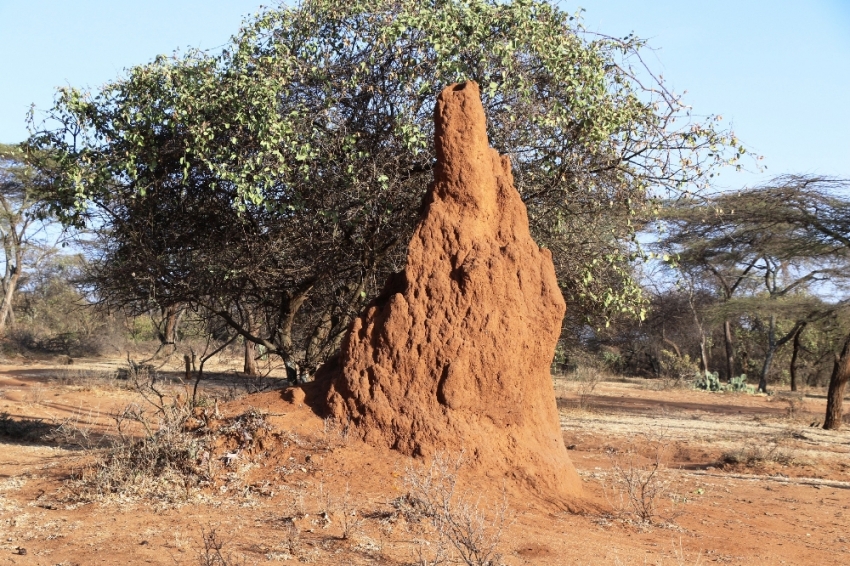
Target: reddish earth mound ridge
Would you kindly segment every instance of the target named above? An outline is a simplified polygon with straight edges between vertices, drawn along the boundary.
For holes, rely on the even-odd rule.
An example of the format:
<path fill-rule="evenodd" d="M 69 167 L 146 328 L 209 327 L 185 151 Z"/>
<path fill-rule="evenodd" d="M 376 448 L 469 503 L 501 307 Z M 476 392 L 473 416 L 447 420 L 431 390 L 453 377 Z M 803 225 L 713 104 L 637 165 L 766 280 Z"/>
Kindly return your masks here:
<path fill-rule="evenodd" d="M 406 270 L 390 278 L 383 293 L 352 325 L 337 361 L 326 366 L 317 379 L 329 385 L 325 408 L 337 419 L 350 422 L 367 443 L 396 449 L 406 454 L 426 457 L 438 451 L 465 454 L 468 464 L 495 481 L 506 481 L 554 501 L 569 503 L 581 493 L 580 481 L 563 444 L 549 369 L 565 309 L 549 251 L 538 247 L 530 236 L 526 209 L 514 187 L 509 159 L 489 147 L 485 116 L 477 83 L 470 82 L 449 86 L 439 95 L 435 111 L 437 164 L 434 183 L 428 189 L 421 219 L 409 245 Z"/>

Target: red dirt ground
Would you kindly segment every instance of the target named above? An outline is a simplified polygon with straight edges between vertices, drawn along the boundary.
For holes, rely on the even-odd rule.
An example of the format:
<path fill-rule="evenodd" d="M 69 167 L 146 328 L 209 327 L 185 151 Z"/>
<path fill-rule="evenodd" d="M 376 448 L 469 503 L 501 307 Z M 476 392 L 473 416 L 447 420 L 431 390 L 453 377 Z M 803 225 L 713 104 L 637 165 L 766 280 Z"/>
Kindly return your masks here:
<path fill-rule="evenodd" d="M 601 383 L 591 395 L 581 395 L 581 384 L 559 378 L 555 382 L 565 443 L 582 478 L 588 508 L 579 515 L 557 510 L 542 499 L 509 499 L 513 520 L 503 534 L 499 548 L 507 565 L 614 564 L 850 564 L 850 434 L 809 427 L 823 413 L 823 391 L 810 391 L 802 402 L 788 402 L 788 396 L 721 395 L 686 389 L 651 390 L 652 382 Z M 422 463 L 397 452 L 369 447 L 320 420 L 308 407 L 284 401 L 280 391 L 270 391 L 220 404 L 222 413 L 237 414 L 252 406 L 266 413 L 270 428 L 261 448 L 243 456 L 233 468 L 222 468 L 214 486 L 166 502 L 114 497 L 87 504 L 73 503 L 68 475 L 94 457 L 91 453 L 62 446 L 10 442 L 0 436 L 0 564 L 198 564 L 202 532 L 215 528 L 238 563 L 309 562 L 320 564 L 413 564 L 417 542 L 427 534 L 395 514 L 391 502 L 405 493 L 404 475 Z M 89 433 L 110 432 L 111 414 L 139 398 L 91 371 L 42 365 L 0 366 L 0 410 L 15 417 L 70 418 Z M 620 504 L 615 469 L 649 463 L 652 446 L 663 446 L 665 492 L 653 525 L 638 524 Z M 461 497 L 481 499 L 481 508 L 488 513 L 503 497 L 500 488 L 462 477 Z M 342 538 L 342 510 L 356 511 L 362 522 Z M 301 529 L 296 557 L 287 552 L 293 522 Z M 204 390 L 211 396 L 234 396 L 223 381 Z M 722 463 L 729 454 L 738 455 L 738 463 Z M 116 367 L 100 362 L 76 367 Z M 329 526 L 320 516 L 331 509 Z"/>

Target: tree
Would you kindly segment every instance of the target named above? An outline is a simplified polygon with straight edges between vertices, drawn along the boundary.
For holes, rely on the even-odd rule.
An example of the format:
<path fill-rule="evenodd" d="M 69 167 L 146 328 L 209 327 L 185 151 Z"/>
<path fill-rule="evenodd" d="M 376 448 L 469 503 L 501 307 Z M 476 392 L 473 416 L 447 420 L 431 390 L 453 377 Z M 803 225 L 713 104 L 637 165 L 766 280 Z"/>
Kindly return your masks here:
<path fill-rule="evenodd" d="M 34 265 L 51 253 L 61 236 L 57 229 L 52 235 L 47 228 L 51 225 L 51 219 L 39 214 L 38 206 L 40 203 L 36 188 L 37 173 L 32 166 L 28 154 L 18 146 L 10 145 L 0 145 L 0 238 L 2 242 L 4 270 L 2 280 L 3 299 L 0 303 L 0 336 L 5 336 L 8 324 L 14 325 L 15 315 L 13 308 L 14 301 L 21 277 L 27 265 Z"/>
<path fill-rule="evenodd" d="M 847 245 L 850 224 L 842 214 L 850 211 L 850 200 L 837 193 L 848 185 L 844 182 L 814 177 L 787 176 L 777 178 L 757 189 L 723 193 L 708 199 L 684 199 L 669 208 L 665 215 L 669 230 L 661 245 L 675 260 L 682 270 L 699 272 L 713 276 L 724 302 L 718 313 L 723 316 L 727 348 L 727 373 L 732 376 L 732 362 L 730 317 L 744 312 L 765 328 L 764 360 L 760 374 L 759 390 L 766 391 L 768 374 L 774 357 L 779 348 L 796 337 L 805 325 L 823 318 L 846 305 L 850 297 L 840 293 L 850 278 L 850 249 Z M 832 295 L 833 300 L 827 303 L 817 299 L 817 293 Z M 780 331 L 780 318 L 789 319 L 790 325 Z"/>
<path fill-rule="evenodd" d="M 182 302 L 223 319 L 244 338 L 282 356 L 287 363 L 314 366 L 334 350 L 353 315 L 380 290 L 377 285 L 400 266 L 433 167 L 432 110 L 436 94 L 448 83 L 471 79 L 482 85 L 492 145 L 512 158 L 516 185 L 527 205 L 534 237 L 552 250 L 562 288 L 575 311 L 597 321 L 624 312 L 640 315 L 644 300 L 630 270 L 635 229 L 650 212 L 653 192 L 702 187 L 717 166 L 736 160 L 744 151 L 730 133 L 718 130 L 716 121 L 695 122 L 682 102 L 641 63 L 639 38 L 617 39 L 585 33 L 576 18 L 542 1 L 446 0 L 425 3 L 408 0 L 306 0 L 294 8 L 267 9 L 245 23 L 230 45 L 219 56 L 196 52 L 139 66 L 95 93 L 62 88 L 47 123 L 29 141 L 63 165 L 53 178 L 54 209 L 72 224 L 99 224 L 108 244 L 92 278 L 104 303 L 137 310 Z M 258 331 L 250 330 L 249 313 L 255 316 Z"/>
<path fill-rule="evenodd" d="M 848 335 L 844 342 L 841 352 L 835 354 L 833 369 L 828 388 L 826 413 L 823 428 L 829 430 L 836 430 L 841 429 L 843 408 L 843 401 L 847 383 L 850 378 L 850 335 Z"/>

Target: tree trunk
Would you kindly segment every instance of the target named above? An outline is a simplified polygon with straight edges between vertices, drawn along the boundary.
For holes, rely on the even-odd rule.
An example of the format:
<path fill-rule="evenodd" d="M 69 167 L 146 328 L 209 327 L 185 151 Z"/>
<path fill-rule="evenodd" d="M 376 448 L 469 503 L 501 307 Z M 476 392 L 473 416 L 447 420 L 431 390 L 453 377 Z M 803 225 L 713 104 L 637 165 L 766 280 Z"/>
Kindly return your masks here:
<path fill-rule="evenodd" d="M 293 345 L 292 332 L 296 316 L 299 310 L 305 301 L 312 286 L 311 284 L 306 290 L 291 297 L 285 298 L 282 302 L 280 311 L 280 325 L 278 333 L 280 348 L 284 353 L 287 358 L 292 356 L 293 352 Z"/>
<path fill-rule="evenodd" d="M 728 383 L 735 375 L 735 371 L 734 367 L 735 363 L 735 357 L 732 333 L 731 324 L 728 319 L 724 321 L 724 336 L 726 356 L 726 379 Z"/>
<path fill-rule="evenodd" d="M 258 376 L 259 372 L 256 359 L 256 343 L 246 339 L 244 342 L 244 366 L 243 370 L 246 375 L 251 376 Z"/>
<path fill-rule="evenodd" d="M 333 326 L 332 319 L 331 307 L 328 307 L 322 315 L 318 323 L 312 332 L 306 348 L 304 362 L 302 370 L 312 370 L 318 366 L 318 363 L 323 356 L 327 339 Z"/>
<path fill-rule="evenodd" d="M 848 378 L 850 378 L 850 335 L 847 336 L 841 354 L 835 354 L 834 366 L 828 389 L 826 414 L 823 428 L 829 430 L 836 430 L 840 429 L 842 424 L 843 400 Z"/>
<path fill-rule="evenodd" d="M 666 337 L 666 330 L 664 326 L 662 326 L 662 341 L 672 347 L 677 358 L 682 358 L 681 350 L 677 344 L 671 340 Z"/>
<path fill-rule="evenodd" d="M 775 335 L 776 319 L 775 315 L 771 314 L 770 319 L 768 337 L 768 345 L 763 366 L 761 373 L 757 391 L 767 393 L 767 377 L 776 349 L 776 339 Z"/>
<path fill-rule="evenodd" d="M 0 336 L 5 336 L 6 332 L 7 321 L 10 317 L 10 314 L 12 310 L 12 303 L 20 273 L 20 272 L 16 265 L 12 270 L 11 276 L 7 283 L 2 303 L 0 306 Z"/>
<path fill-rule="evenodd" d="M 257 364 L 256 343 L 243 337 L 244 343 L 244 357 L 243 372 L 248 376 L 256 376 L 260 375 Z M 247 311 L 246 316 L 246 320 L 249 333 L 253 335 L 257 335 L 259 330 L 251 312 Z"/>
<path fill-rule="evenodd" d="M 798 329 L 794 336 L 792 357 L 791 359 L 789 371 L 790 375 L 790 387 L 792 392 L 797 392 L 797 376 L 796 369 L 798 356 L 800 348 L 800 338 L 807 323 L 804 322 Z"/>
<path fill-rule="evenodd" d="M 160 336 L 161 343 L 164 345 L 175 345 L 177 340 L 176 332 L 184 310 L 178 305 L 170 305 L 163 309 L 164 327 L 162 334 Z"/>

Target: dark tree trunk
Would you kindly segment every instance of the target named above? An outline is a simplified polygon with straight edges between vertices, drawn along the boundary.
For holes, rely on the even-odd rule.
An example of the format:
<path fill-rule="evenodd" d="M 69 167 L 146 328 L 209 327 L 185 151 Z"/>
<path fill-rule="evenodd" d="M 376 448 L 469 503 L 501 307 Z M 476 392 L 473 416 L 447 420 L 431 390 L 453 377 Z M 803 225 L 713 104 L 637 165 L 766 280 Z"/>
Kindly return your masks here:
<path fill-rule="evenodd" d="M 735 363 L 735 358 L 731 324 L 730 320 L 724 320 L 724 335 L 726 358 L 726 379 L 728 383 L 735 375 L 735 371 L 734 367 Z"/>
<path fill-rule="evenodd" d="M 829 430 L 837 430 L 841 428 L 843 411 L 843 400 L 848 378 L 850 378 L 850 335 L 848 335 L 840 355 L 836 353 L 835 357 L 833 371 L 830 379 L 827 397 L 827 403 L 826 414 L 823 428 Z"/>
<path fill-rule="evenodd" d="M 178 304 L 172 304 L 161 308 L 161 319 L 157 321 L 151 316 L 152 319 L 155 324 L 158 336 L 161 346 L 173 346 L 176 351 L 177 331 L 180 320 L 183 314 L 183 307 Z"/>
<path fill-rule="evenodd" d="M 183 309 L 176 305 L 171 305 L 166 309 L 165 328 L 165 339 L 167 344 L 177 344 L 177 328 L 180 324 L 180 319 L 183 314 Z"/>
<path fill-rule="evenodd" d="M 301 369 L 312 371 L 317 367 L 324 356 L 327 344 L 326 343 L 333 325 L 331 308 L 329 306 L 322 315 L 318 323 L 312 332 L 306 348 L 304 363 Z"/>
<path fill-rule="evenodd" d="M 12 308 L 12 302 L 20 274 L 17 266 L 15 266 L 10 277 L 5 290 L 5 294 L 0 305 L 0 336 L 4 336 L 6 332 L 7 321 L 11 318 Z M 20 265 L 19 261 L 16 265 Z"/>
<path fill-rule="evenodd" d="M 776 339 L 776 319 L 775 315 L 771 314 L 770 319 L 768 335 L 768 345 L 763 366 L 761 373 L 757 391 L 767 393 L 767 376 L 770 370 L 772 361 L 777 348 Z"/>
<path fill-rule="evenodd" d="M 254 342 L 243 337 L 244 343 L 244 361 L 243 370 L 246 375 L 251 376 L 256 376 L 260 375 L 257 364 L 256 344 Z M 250 312 L 247 315 L 247 320 L 248 330 L 252 335 L 256 335 L 259 329 L 258 329 L 253 317 Z"/>
<path fill-rule="evenodd" d="M 797 363 L 800 347 L 800 338 L 807 323 L 804 322 L 798 329 L 794 336 L 792 357 L 791 359 L 789 371 L 790 375 L 790 387 L 792 392 L 797 392 L 797 375 L 796 371 Z"/>
<path fill-rule="evenodd" d="M 184 310 L 178 305 L 170 305 L 165 308 L 163 314 L 164 318 L 163 327 L 163 331 L 160 339 L 163 345 L 169 344 L 172 345 L 176 344 L 177 338 L 177 329 Z"/>
<path fill-rule="evenodd" d="M 244 373 L 249 376 L 258 376 L 259 372 L 256 359 L 256 343 L 245 339 L 244 344 Z"/>
<path fill-rule="evenodd" d="M 281 303 L 280 312 L 280 325 L 278 329 L 278 340 L 280 345 L 280 349 L 283 353 L 285 358 L 291 358 L 293 354 L 293 340 L 292 333 L 295 319 L 301 307 L 307 298 L 308 294 L 312 288 L 312 284 L 302 292 L 290 297 L 284 298 Z"/>

